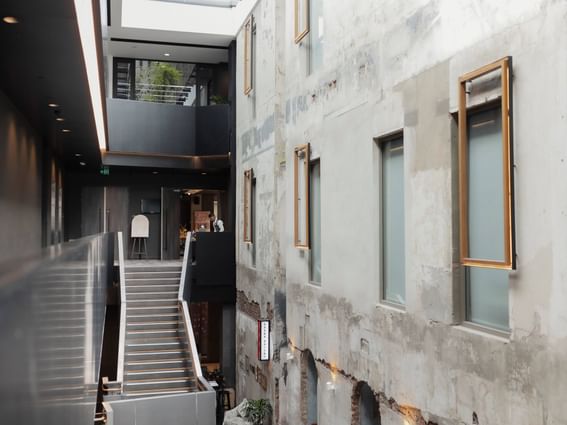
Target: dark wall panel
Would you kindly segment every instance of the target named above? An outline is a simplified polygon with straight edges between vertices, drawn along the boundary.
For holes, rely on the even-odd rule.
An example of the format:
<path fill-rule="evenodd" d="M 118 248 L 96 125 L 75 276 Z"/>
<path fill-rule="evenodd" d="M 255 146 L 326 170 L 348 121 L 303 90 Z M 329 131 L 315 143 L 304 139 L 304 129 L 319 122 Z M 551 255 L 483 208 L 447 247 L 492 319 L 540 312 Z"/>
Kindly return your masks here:
<path fill-rule="evenodd" d="M 229 115 L 230 109 L 229 105 L 216 105 L 196 108 L 196 122 L 197 120 L 196 135 L 197 147 L 196 155 L 223 155 L 230 151 L 229 146 Z"/>
<path fill-rule="evenodd" d="M 192 155 L 195 151 L 195 108 L 139 101 L 133 101 L 107 98 L 109 137 L 109 146 L 111 151 L 132 152 L 179 155 Z"/>
<path fill-rule="evenodd" d="M 0 263 L 24 256 L 31 255 L 40 250 L 42 242 L 42 151 L 40 141 L 25 119 L 6 96 L 0 90 L 0 228 L 2 232 L 0 239 Z"/>

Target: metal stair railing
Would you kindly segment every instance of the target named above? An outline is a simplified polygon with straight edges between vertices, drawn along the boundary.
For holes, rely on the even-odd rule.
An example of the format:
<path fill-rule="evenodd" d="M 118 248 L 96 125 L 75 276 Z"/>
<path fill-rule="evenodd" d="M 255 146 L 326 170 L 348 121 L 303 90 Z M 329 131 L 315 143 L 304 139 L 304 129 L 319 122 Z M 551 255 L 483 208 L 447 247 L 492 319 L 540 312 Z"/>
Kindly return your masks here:
<path fill-rule="evenodd" d="M 204 391 L 215 391 L 207 380 L 203 376 L 192 325 L 188 305 L 192 281 L 192 253 L 191 234 L 188 234 L 185 245 L 178 297 L 178 307 L 180 312 L 182 324 L 185 330 L 186 343 L 191 353 L 193 373 L 197 381 L 199 390 Z"/>
<path fill-rule="evenodd" d="M 116 381 L 110 381 L 106 378 L 103 378 L 103 386 L 105 393 L 123 393 L 124 385 L 124 365 L 125 351 L 126 329 L 126 319 L 127 309 L 126 292 L 125 269 L 124 244 L 123 237 L 123 232 L 117 232 L 119 270 L 120 300 L 119 298 L 120 312 L 119 343 L 118 350 Z"/>

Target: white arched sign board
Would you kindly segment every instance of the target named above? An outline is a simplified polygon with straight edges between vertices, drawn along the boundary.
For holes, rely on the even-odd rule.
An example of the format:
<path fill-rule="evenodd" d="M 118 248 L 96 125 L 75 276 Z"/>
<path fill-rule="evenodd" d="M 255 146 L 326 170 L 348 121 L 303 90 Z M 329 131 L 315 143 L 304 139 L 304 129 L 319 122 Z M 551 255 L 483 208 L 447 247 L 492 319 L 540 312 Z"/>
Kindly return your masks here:
<path fill-rule="evenodd" d="M 131 238 L 149 238 L 149 221 L 147 217 L 143 215 L 137 215 L 133 217 L 131 225 Z"/>

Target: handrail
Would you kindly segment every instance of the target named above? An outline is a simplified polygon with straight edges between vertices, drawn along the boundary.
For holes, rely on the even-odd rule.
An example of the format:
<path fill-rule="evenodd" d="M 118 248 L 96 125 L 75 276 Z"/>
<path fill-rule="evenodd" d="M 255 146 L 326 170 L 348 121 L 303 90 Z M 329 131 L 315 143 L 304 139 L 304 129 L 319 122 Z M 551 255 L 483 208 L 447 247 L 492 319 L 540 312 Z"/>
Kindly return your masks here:
<path fill-rule="evenodd" d="M 188 282 L 188 278 L 190 273 L 189 268 L 189 262 L 192 256 L 191 249 L 191 238 L 192 240 L 191 232 L 188 232 L 185 244 L 180 281 L 179 289 L 178 294 L 178 300 L 181 301 L 185 300 L 185 287 Z"/>
<path fill-rule="evenodd" d="M 119 340 L 119 344 L 117 368 L 117 377 L 116 381 L 120 386 L 120 392 L 123 391 L 124 363 L 125 342 L 126 332 L 126 315 L 127 309 L 126 292 L 125 271 L 124 256 L 123 235 L 122 231 L 117 233 L 118 243 L 119 271 L 120 285 L 120 319 Z"/>
<path fill-rule="evenodd" d="M 188 233 L 185 245 L 178 297 L 178 307 L 182 316 L 182 319 L 185 330 L 188 346 L 191 352 L 193 371 L 201 389 L 207 391 L 213 391 L 213 388 L 203 376 L 192 325 L 187 300 L 190 294 L 186 294 L 186 286 L 191 284 L 191 259 L 192 255 L 191 248 L 191 234 Z"/>

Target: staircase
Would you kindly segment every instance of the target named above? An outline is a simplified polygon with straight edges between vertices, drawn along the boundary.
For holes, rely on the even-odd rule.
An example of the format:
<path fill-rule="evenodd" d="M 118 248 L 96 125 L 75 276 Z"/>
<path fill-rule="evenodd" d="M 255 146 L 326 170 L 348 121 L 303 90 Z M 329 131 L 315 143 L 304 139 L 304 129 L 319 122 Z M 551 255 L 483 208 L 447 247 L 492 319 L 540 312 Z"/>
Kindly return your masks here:
<path fill-rule="evenodd" d="M 178 294 L 182 263 L 150 264 L 132 262 L 125 265 L 126 297 L 127 306 L 126 315 L 126 335 L 124 355 L 124 374 L 123 397 L 143 397 L 191 392 L 198 390 L 193 371 L 191 355 L 186 343 L 186 339 L 178 308 Z"/>

